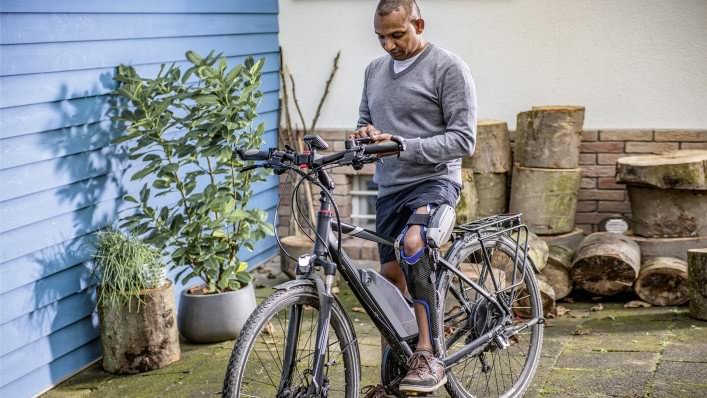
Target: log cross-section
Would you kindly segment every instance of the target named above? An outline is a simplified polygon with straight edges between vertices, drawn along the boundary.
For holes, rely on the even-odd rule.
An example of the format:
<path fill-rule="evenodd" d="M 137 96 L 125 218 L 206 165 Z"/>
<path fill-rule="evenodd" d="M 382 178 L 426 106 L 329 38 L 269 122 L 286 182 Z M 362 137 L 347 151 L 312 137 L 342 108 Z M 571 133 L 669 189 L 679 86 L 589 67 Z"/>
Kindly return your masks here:
<path fill-rule="evenodd" d="M 668 257 L 657 257 L 642 264 L 641 270 L 634 287 L 634 291 L 642 300 L 657 306 L 679 305 L 688 301 L 688 291 L 687 280 L 688 276 L 687 263 L 681 259 Z"/>
<path fill-rule="evenodd" d="M 588 236 L 584 239 L 576 253 L 572 266 L 572 278 L 577 286 L 591 293 L 602 295 L 611 295 L 631 290 L 640 270 L 640 249 L 637 243 L 623 235 L 605 232 L 607 233 L 595 233 Z"/>

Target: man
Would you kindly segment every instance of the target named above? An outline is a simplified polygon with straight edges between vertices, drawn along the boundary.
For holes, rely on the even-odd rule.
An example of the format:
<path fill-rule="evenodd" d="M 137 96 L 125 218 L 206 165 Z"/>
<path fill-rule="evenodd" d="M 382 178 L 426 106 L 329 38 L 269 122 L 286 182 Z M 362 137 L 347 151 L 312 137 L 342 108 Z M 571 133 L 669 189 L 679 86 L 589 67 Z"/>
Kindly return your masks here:
<path fill-rule="evenodd" d="M 391 236 L 399 236 L 399 253 L 389 246 L 380 246 L 381 273 L 404 292 L 409 292 L 413 299 L 419 332 L 417 349 L 408 363 L 410 370 L 399 386 L 401 391 L 426 393 L 435 391 L 446 383 L 443 363 L 436 357 L 435 340 L 439 345 L 438 317 L 435 298 L 429 294 L 435 290 L 429 277 L 430 261 L 425 235 L 424 218 L 413 214 L 427 214 L 443 204 L 455 206 L 461 186 L 461 158 L 473 154 L 476 131 L 476 100 L 474 83 L 468 68 L 459 57 L 425 40 L 422 35 L 425 25 L 415 0 L 380 0 L 374 18 L 374 31 L 387 55 L 373 61 L 366 69 L 356 137 L 369 137 L 376 141 L 385 141 L 396 135 L 405 138 L 406 150 L 397 157 L 385 157 L 378 161 L 374 178 L 379 187 L 376 209 L 376 225 L 378 232 Z M 377 386 L 375 393 L 382 394 L 382 386 Z M 373 390 L 368 396 L 376 396 Z"/>

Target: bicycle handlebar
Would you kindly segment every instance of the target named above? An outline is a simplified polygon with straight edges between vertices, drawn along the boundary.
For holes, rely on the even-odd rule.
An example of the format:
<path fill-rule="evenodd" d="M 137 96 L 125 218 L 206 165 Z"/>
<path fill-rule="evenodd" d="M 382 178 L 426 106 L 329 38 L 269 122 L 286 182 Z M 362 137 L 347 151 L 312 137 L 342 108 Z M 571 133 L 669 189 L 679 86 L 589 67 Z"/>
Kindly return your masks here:
<path fill-rule="evenodd" d="M 378 155 L 382 156 L 393 155 L 405 150 L 404 140 L 400 137 L 394 136 L 391 141 L 375 143 L 369 138 L 346 140 L 346 150 L 323 156 L 315 156 L 316 149 L 311 147 L 309 152 L 297 153 L 288 147 L 286 151 L 275 149 L 264 151 L 254 149 L 244 150 L 239 148 L 235 151 L 242 160 L 261 161 L 268 161 L 266 163 L 255 167 L 273 167 L 279 166 L 284 167 L 283 161 L 302 167 L 319 167 L 333 164 L 337 162 L 341 165 L 361 166 L 365 163 L 370 163 L 379 158 L 369 155 Z M 247 170 L 255 168 L 247 165 Z"/>

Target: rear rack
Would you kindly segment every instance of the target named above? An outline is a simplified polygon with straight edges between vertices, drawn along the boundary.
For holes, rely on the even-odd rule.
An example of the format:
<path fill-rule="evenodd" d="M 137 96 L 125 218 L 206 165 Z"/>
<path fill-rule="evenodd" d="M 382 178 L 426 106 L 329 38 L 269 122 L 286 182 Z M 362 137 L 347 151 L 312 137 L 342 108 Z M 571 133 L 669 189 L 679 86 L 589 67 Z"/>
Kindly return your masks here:
<path fill-rule="evenodd" d="M 492 255 L 493 245 L 488 244 L 495 241 L 491 239 L 501 235 L 510 239 L 515 245 L 514 261 L 511 268 L 505 270 L 509 277 L 507 286 L 499 291 L 510 291 L 511 295 L 515 289 L 519 287 L 523 280 L 525 273 L 525 268 L 522 266 L 525 262 L 528 255 L 528 236 L 529 232 L 527 226 L 521 222 L 521 213 L 509 213 L 496 215 L 484 218 L 468 223 L 456 226 L 453 232 L 455 239 L 473 240 L 477 240 L 481 246 L 482 258 L 483 262 L 493 267 Z M 493 279 L 494 287 L 497 282 Z M 489 276 L 494 279 L 493 275 Z"/>
<path fill-rule="evenodd" d="M 459 234 L 474 233 L 478 234 L 480 238 L 490 233 L 495 233 L 505 230 L 518 229 L 521 225 L 521 213 L 511 213 L 507 214 L 500 214 L 480 219 L 473 222 L 455 226 L 453 233 Z"/>

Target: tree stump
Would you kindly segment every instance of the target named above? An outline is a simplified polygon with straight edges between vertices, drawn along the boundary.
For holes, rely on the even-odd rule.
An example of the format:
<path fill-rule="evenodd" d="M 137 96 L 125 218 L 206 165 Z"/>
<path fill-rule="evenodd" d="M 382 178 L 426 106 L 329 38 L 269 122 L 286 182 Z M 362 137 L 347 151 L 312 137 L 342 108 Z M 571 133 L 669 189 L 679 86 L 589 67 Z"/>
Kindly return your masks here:
<path fill-rule="evenodd" d="M 474 174 L 472 170 L 463 168 L 461 169 L 462 176 L 462 188 L 460 194 L 460 200 L 456 207 L 457 219 L 457 224 L 464 224 L 477 220 L 477 208 L 478 200 L 476 188 L 474 182 Z"/>
<path fill-rule="evenodd" d="M 555 309 L 556 298 L 554 290 L 552 286 L 542 279 L 538 277 L 537 282 L 541 298 L 543 312 L 543 316 L 546 316 Z M 516 315 L 526 319 L 531 318 L 530 307 L 530 302 L 527 289 L 524 283 L 519 290 L 516 297 L 521 298 L 513 304 L 513 310 Z"/>
<path fill-rule="evenodd" d="M 665 189 L 628 185 L 628 191 L 633 217 L 632 226 L 634 234 L 646 237 L 661 238 L 680 237 L 707 236 L 707 190 Z"/>
<path fill-rule="evenodd" d="M 519 166 L 514 169 L 510 205 L 510 212 L 524 213 L 522 219 L 534 233 L 541 235 L 552 235 L 570 232 L 574 229 L 574 224 L 578 190 L 581 182 L 581 169 L 548 169 L 528 168 Z"/>
<path fill-rule="evenodd" d="M 618 159 L 616 179 L 618 183 L 635 184 L 664 189 L 674 189 L 707 190 L 707 150 L 679 150 L 657 155 L 645 155 L 625 157 Z"/>
<path fill-rule="evenodd" d="M 103 368 L 108 372 L 118 374 L 134 374 L 160 368 L 178 360 L 180 356 L 179 334 L 177 329 L 174 296 L 171 281 L 161 288 L 145 290 L 140 293 L 142 301 L 138 306 L 138 298 L 132 296 L 129 307 L 113 308 L 109 306 L 103 306 L 99 307 L 101 340 L 103 351 Z"/>
<path fill-rule="evenodd" d="M 563 246 L 550 246 L 548 259 L 545 268 L 542 270 L 541 275 L 545 281 L 553 287 L 555 295 L 555 299 L 559 300 L 569 295 L 572 289 L 573 285 L 571 277 L 571 268 L 574 255 L 574 250 Z"/>
<path fill-rule="evenodd" d="M 519 160 L 520 166 L 539 168 L 547 168 L 568 169 L 577 168 L 579 164 L 579 154 L 585 108 L 580 106 L 540 106 L 526 112 L 523 116 L 519 115 L 516 131 L 516 139 L 523 148 L 515 147 L 521 150 Z"/>
<path fill-rule="evenodd" d="M 675 257 L 687 262 L 687 256 L 688 250 L 707 247 L 707 236 L 679 238 L 649 238 L 626 234 L 633 240 L 638 243 L 641 253 L 641 259 L 642 263 L 656 257 Z"/>
<path fill-rule="evenodd" d="M 640 270 L 640 250 L 638 244 L 622 234 L 606 233 L 593 233 L 584 239 L 576 253 L 572 266 L 572 279 L 577 286 L 591 293 L 602 295 L 611 295 L 631 290 Z"/>
<path fill-rule="evenodd" d="M 643 263 L 637 280 L 634 286 L 634 291 L 642 300 L 654 305 L 658 306 L 681 305 L 689 300 L 687 281 L 688 276 L 687 263 L 680 259 L 668 257 L 658 257 Z"/>
<path fill-rule="evenodd" d="M 551 246 L 564 246 L 573 250 L 576 250 L 579 246 L 584 237 L 584 230 L 579 228 L 575 228 L 575 229 L 567 233 L 556 235 L 546 235 L 541 238 Z"/>
<path fill-rule="evenodd" d="M 477 173 L 505 173 L 511 171 L 511 157 L 510 136 L 506 122 L 495 120 L 480 120 L 477 124 L 477 138 L 475 151 L 473 156 L 463 159 L 461 167 L 470 169 Z"/>
<path fill-rule="evenodd" d="M 474 173 L 474 182 L 477 198 L 477 202 L 476 217 L 481 218 L 486 217 L 507 212 L 506 179 L 506 173 Z"/>
<path fill-rule="evenodd" d="M 693 249 L 688 251 L 688 287 L 690 304 L 689 305 L 689 315 L 694 318 L 702 320 L 707 320 L 707 248 Z"/>

